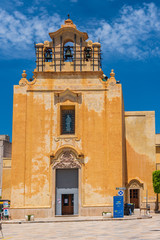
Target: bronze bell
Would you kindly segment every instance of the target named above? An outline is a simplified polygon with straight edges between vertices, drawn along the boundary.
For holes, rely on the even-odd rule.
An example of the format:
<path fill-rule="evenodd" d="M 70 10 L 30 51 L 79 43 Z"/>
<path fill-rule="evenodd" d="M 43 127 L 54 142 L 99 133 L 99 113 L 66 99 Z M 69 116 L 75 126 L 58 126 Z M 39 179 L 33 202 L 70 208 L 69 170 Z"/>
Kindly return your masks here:
<path fill-rule="evenodd" d="M 86 55 L 87 60 L 89 58 L 91 58 L 90 52 L 87 52 Z"/>
<path fill-rule="evenodd" d="M 47 51 L 45 55 L 45 59 L 48 63 L 52 58 L 50 51 Z"/>
<path fill-rule="evenodd" d="M 65 51 L 65 59 L 72 58 L 73 56 L 71 51 L 70 46 L 67 46 L 66 50 Z"/>
<path fill-rule="evenodd" d="M 91 50 L 92 49 L 88 48 L 84 51 L 86 51 L 86 60 L 87 62 L 90 57 L 91 59 Z"/>

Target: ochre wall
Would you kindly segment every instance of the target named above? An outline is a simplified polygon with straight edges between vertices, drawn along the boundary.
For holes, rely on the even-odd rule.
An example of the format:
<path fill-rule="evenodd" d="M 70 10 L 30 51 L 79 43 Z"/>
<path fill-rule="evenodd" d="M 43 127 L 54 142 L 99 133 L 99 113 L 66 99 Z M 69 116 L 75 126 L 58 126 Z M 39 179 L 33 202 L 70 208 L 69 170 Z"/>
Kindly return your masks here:
<path fill-rule="evenodd" d="M 25 191 L 25 178 L 26 172 L 25 174 L 26 162 L 26 113 L 27 115 L 26 108 L 27 110 L 26 105 L 27 98 L 25 86 L 24 88 L 20 88 L 19 86 L 14 86 L 14 90 L 13 109 L 13 119 L 12 140 L 12 158 L 11 179 L 11 205 L 20 207 L 24 206 L 24 201 L 25 201 L 24 197 Z"/>
<path fill-rule="evenodd" d="M 110 87 L 107 91 L 103 92 L 85 92 L 82 105 L 84 115 L 82 125 L 83 123 L 82 132 L 82 141 L 83 146 L 82 150 L 86 158 L 86 162 L 83 168 L 83 181 L 82 185 L 83 187 L 82 196 L 83 200 L 82 202 L 84 206 L 96 206 L 107 205 L 111 206 L 113 201 L 113 197 L 116 193 L 116 187 L 122 187 L 124 182 L 122 173 L 124 168 L 122 159 L 123 151 L 122 126 L 123 111 L 122 110 L 122 98 L 121 85 L 115 85 L 114 87 Z"/>
<path fill-rule="evenodd" d="M 146 202 L 146 189 L 148 192 L 148 202 L 155 202 L 155 195 L 153 190 L 152 181 L 152 173 L 155 169 L 156 165 L 155 150 L 155 113 L 151 111 L 150 112 L 144 111 L 146 112 L 140 111 L 142 112 L 125 112 L 125 120 L 126 142 L 126 146 L 127 168 L 127 175 L 128 183 L 133 179 L 139 180 L 139 182 L 144 184 L 144 188 L 141 192 L 141 202 Z"/>

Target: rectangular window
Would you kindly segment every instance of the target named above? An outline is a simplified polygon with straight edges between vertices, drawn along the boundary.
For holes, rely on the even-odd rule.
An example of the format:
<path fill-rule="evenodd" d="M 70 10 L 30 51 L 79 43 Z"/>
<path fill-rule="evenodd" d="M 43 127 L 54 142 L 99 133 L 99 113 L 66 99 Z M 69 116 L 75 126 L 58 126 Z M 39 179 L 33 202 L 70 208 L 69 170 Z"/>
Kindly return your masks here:
<path fill-rule="evenodd" d="M 75 107 L 73 106 L 62 106 L 61 109 L 61 134 L 75 134 Z"/>

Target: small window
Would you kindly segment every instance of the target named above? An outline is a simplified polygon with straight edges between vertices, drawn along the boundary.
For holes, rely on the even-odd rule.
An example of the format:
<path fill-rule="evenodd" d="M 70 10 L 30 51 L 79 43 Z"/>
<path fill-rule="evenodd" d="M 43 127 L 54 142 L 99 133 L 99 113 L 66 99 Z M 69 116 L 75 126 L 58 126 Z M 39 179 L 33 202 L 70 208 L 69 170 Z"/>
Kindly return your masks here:
<path fill-rule="evenodd" d="M 69 206 L 69 195 L 68 194 L 64 194 L 63 197 L 63 206 Z"/>
<path fill-rule="evenodd" d="M 65 106 L 67 107 L 62 107 L 61 110 L 61 134 L 75 134 L 75 109 L 74 105 L 73 107 L 69 107 Z"/>

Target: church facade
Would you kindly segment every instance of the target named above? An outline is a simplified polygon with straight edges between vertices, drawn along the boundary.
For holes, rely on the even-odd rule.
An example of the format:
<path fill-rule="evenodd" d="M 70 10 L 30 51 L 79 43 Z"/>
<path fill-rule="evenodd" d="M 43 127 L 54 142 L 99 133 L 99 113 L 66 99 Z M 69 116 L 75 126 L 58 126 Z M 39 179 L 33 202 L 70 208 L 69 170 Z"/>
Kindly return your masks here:
<path fill-rule="evenodd" d="M 11 179 L 11 214 L 13 218 L 22 218 L 27 214 L 33 214 L 37 217 L 48 217 L 64 215 L 78 215 L 82 216 L 101 215 L 103 211 L 113 211 L 113 196 L 117 195 L 116 188 L 125 187 L 124 196 L 125 202 L 134 203 L 136 208 L 146 205 L 146 200 L 153 209 L 155 205 L 155 196 L 152 185 L 152 173 L 156 167 L 155 140 L 155 112 L 125 112 L 123 103 L 122 86 L 116 80 L 114 71 L 112 69 L 109 78 L 103 75 L 101 67 L 101 45 L 97 42 L 87 41 L 88 37 L 87 33 L 79 31 L 70 19 L 67 19 L 60 29 L 55 32 L 50 33 L 51 40 L 36 44 L 36 66 L 32 81 L 27 80 L 27 75 L 24 70 L 19 85 L 14 86 L 13 121 L 13 133 Z"/>

